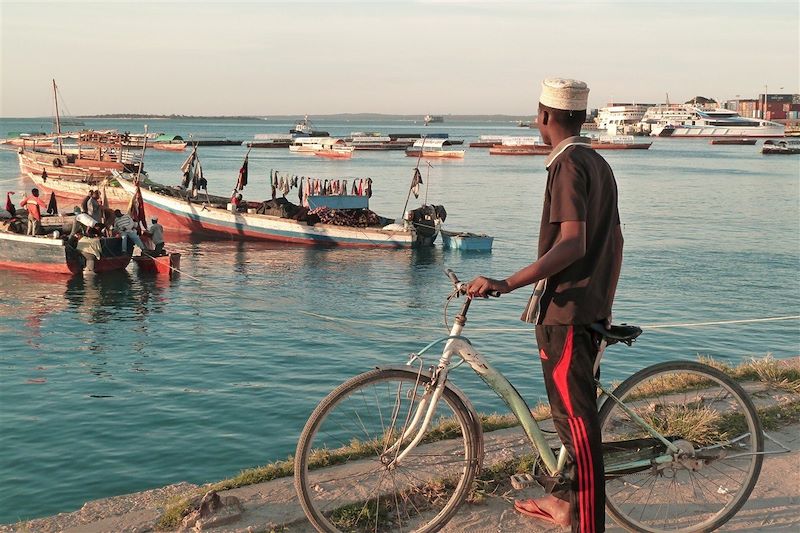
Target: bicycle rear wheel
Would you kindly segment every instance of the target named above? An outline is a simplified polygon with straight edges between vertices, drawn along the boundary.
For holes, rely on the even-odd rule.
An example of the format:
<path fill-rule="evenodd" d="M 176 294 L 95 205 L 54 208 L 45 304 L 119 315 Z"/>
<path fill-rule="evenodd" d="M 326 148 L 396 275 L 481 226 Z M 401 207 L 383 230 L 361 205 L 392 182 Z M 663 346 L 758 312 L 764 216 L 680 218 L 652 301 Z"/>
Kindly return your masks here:
<path fill-rule="evenodd" d="M 371 371 L 348 380 L 328 395 L 313 412 L 300 437 L 295 458 L 295 486 L 306 515 L 317 530 L 322 532 L 409 531 L 431 532 L 440 529 L 452 516 L 469 493 L 479 462 L 479 436 L 471 413 L 452 389 L 446 387 L 424 439 L 400 464 L 392 465 L 393 461 L 417 433 L 412 431 L 401 447 L 394 446 L 411 422 L 423 398 L 429 398 L 432 392 L 425 390 L 430 378 L 411 369 L 384 369 Z"/>
<path fill-rule="evenodd" d="M 600 411 L 606 474 L 606 505 L 609 512 L 623 527 L 636 532 L 709 532 L 718 528 L 733 516 L 746 501 L 757 481 L 763 459 L 763 434 L 755 408 L 743 388 L 720 371 L 700 363 L 676 361 L 659 364 L 646 368 L 627 379 L 612 394 L 680 449 L 682 453 L 666 464 L 626 468 L 624 463 L 666 455 L 666 446 L 650 435 L 613 400 L 607 398 Z"/>

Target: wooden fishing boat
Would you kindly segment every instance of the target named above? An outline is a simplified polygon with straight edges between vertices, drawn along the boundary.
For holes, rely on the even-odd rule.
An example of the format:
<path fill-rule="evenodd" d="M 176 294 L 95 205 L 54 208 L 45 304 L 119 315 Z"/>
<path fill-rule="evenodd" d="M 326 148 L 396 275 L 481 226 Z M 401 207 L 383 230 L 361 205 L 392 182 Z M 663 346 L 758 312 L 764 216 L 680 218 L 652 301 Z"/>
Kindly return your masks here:
<path fill-rule="evenodd" d="M 0 144 L 22 147 L 26 145 L 30 147 L 52 147 L 54 143 L 52 137 L 44 133 L 28 134 L 16 134 L 11 133 L 8 138 L 0 141 Z"/>
<path fill-rule="evenodd" d="M 553 148 L 548 145 L 496 145 L 488 149 L 491 155 L 530 156 L 549 155 Z"/>
<path fill-rule="evenodd" d="M 174 252 L 165 255 L 157 256 L 153 256 L 145 254 L 133 256 L 132 259 L 137 266 L 140 272 L 172 276 L 180 270 L 180 263 L 181 253 Z"/>
<path fill-rule="evenodd" d="M 130 200 L 130 195 L 118 185 L 117 179 L 112 176 L 101 179 L 60 177 L 48 176 L 44 178 L 39 174 L 30 172 L 26 174 L 34 183 L 39 190 L 44 193 L 54 193 L 59 201 L 68 204 L 80 205 L 81 201 L 87 196 L 90 190 L 100 189 L 107 201 L 107 208 L 126 210 Z"/>
<path fill-rule="evenodd" d="M 80 252 L 81 247 L 76 238 L 61 237 L 69 230 L 63 231 L 72 225 L 72 217 L 50 216 L 42 216 L 42 225 L 47 234 L 38 236 L 29 236 L 24 234 L 28 221 L 17 218 L 0 220 L 0 268 L 11 268 L 63 274 L 75 274 L 88 270 L 98 273 L 124 269 L 130 262 L 134 244 L 128 239 L 126 249 L 122 249 L 122 239 L 118 237 L 100 238 L 101 257 L 98 259 Z"/>
<path fill-rule="evenodd" d="M 758 140 L 754 138 L 719 138 L 710 140 L 710 144 L 715 145 L 755 145 Z"/>
<path fill-rule="evenodd" d="M 71 134 L 62 134 L 58 109 L 57 87 L 53 79 L 53 88 L 56 111 L 57 132 L 53 137 L 58 147 L 44 148 L 34 143 L 29 145 L 25 143 L 18 149 L 18 158 L 21 174 L 33 173 L 40 175 L 44 172 L 49 177 L 59 177 L 85 180 L 102 180 L 111 176 L 111 171 L 136 171 L 141 164 L 141 153 L 132 148 L 127 134 L 121 134 L 115 131 L 98 131 L 88 130 Z"/>
<path fill-rule="evenodd" d="M 478 141 L 474 141 L 469 143 L 469 147 L 474 148 L 490 148 L 496 145 L 503 144 L 503 140 L 509 136 L 497 135 L 481 135 Z"/>
<path fill-rule="evenodd" d="M 406 148 L 406 155 L 410 157 L 435 158 L 460 159 L 464 158 L 465 154 L 465 150 L 448 150 L 443 147 L 452 145 L 449 140 L 436 138 L 434 139 L 425 138 L 417 140 L 411 147 Z"/>
<path fill-rule="evenodd" d="M 293 138 L 291 134 L 256 134 L 253 140 L 246 143 L 247 148 L 287 148 L 292 144 Z"/>
<path fill-rule="evenodd" d="M 602 136 L 600 137 L 591 139 L 591 148 L 598 150 L 616 150 L 639 149 L 649 149 L 653 142 L 636 142 L 633 136 Z"/>
<path fill-rule="evenodd" d="M 313 152 L 315 156 L 331 159 L 351 159 L 355 148 L 352 146 L 347 146 L 344 140 L 340 139 L 337 139 L 330 143 L 322 143 L 320 149 Z"/>
<path fill-rule="evenodd" d="M 194 198 L 181 188 L 153 184 L 138 186 L 131 180 L 118 175 L 119 184 L 131 195 L 140 194 L 148 216 L 157 215 L 165 229 L 202 236 L 221 237 L 237 240 L 261 240 L 311 245 L 374 248 L 407 248 L 432 245 L 438 235 L 440 222 L 432 206 L 426 206 L 410 212 L 408 220 L 398 222 L 382 217 L 377 217 L 379 224 L 365 227 L 328 224 L 319 222 L 312 225 L 308 222 L 284 217 L 257 213 L 257 208 L 262 202 L 248 202 L 242 212 L 231 205 L 228 198 L 210 195 Z M 350 198 L 346 196 L 332 196 L 333 199 Z"/>
<path fill-rule="evenodd" d="M 150 147 L 157 150 L 168 151 L 184 151 L 188 143 L 184 142 L 154 142 Z"/>

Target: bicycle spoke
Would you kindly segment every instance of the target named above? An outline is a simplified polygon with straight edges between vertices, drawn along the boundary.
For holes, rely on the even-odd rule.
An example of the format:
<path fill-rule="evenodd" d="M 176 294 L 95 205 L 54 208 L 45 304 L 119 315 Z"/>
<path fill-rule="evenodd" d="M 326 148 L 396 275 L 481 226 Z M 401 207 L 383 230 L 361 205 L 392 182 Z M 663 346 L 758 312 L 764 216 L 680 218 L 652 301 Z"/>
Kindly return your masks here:
<path fill-rule="evenodd" d="M 468 494 L 474 469 L 468 468 L 475 460 L 470 421 L 472 417 L 455 394 L 446 390 L 435 407 L 437 415 L 431 419 L 430 426 L 418 445 L 410 450 L 400 465 L 396 461 L 416 436 L 419 427 L 410 429 L 422 402 L 426 402 L 425 389 L 427 376 L 404 370 L 377 370 L 353 379 L 352 388 L 340 388 L 317 417 L 318 423 L 310 422 L 298 447 L 297 459 L 302 480 L 297 486 L 301 491 L 301 503 L 314 524 L 324 531 L 409 531 L 428 524 L 446 521 Z M 322 453 L 317 457 L 320 464 L 308 466 L 309 458 L 317 448 Z"/>
<path fill-rule="evenodd" d="M 744 502 L 755 484 L 762 461 L 762 456 L 745 455 L 750 451 L 756 452 L 763 448 L 758 418 L 745 392 L 722 373 L 698 363 L 674 362 L 655 365 L 636 374 L 619 386 L 613 395 L 660 433 L 673 441 L 680 452 L 672 462 L 614 478 L 618 486 L 610 479 L 607 494 L 607 506 L 613 517 L 632 530 L 647 532 L 683 532 L 715 529 L 728 520 Z M 613 400 L 601 408 L 601 425 L 604 442 L 633 442 L 648 434 Z M 658 448 L 652 448 L 653 455 L 648 458 L 648 447 L 641 446 L 626 459 L 624 449 L 609 448 L 608 453 L 615 459 L 605 462 L 607 466 L 623 468 L 626 460 L 637 461 L 659 456 Z M 726 458 L 726 447 L 744 455 L 735 458 Z M 637 484 L 626 485 L 628 478 Z M 741 439 L 746 433 L 751 438 Z"/>

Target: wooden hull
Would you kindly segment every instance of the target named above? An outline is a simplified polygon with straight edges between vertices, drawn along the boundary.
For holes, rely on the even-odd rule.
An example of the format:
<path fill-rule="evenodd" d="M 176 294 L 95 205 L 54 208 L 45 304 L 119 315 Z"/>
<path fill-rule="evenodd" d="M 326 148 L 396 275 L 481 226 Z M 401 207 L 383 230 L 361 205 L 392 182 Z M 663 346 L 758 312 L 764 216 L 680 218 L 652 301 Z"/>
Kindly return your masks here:
<path fill-rule="evenodd" d="M 370 248 L 410 248 L 418 245 L 417 231 L 403 227 L 392 229 L 351 227 L 322 224 L 310 226 L 304 222 L 267 215 L 236 212 L 154 192 L 145 188 L 140 188 L 147 216 L 156 215 L 165 229 L 189 234 L 237 240 L 260 240 L 309 245 Z M 130 195 L 136 191 L 134 185 L 129 180 L 120 180 L 120 184 Z"/>
<path fill-rule="evenodd" d="M 2 144 L 10 145 L 20 147 L 30 147 L 34 146 L 41 147 L 52 147 L 55 142 L 49 139 L 45 140 L 37 140 L 17 138 L 3 140 Z"/>
<path fill-rule="evenodd" d="M 619 150 L 642 149 L 649 149 L 652 143 L 632 143 L 628 144 L 614 143 L 591 143 L 591 148 L 597 150 Z"/>
<path fill-rule="evenodd" d="M 63 155 L 40 152 L 22 151 L 17 153 L 21 173 L 26 174 L 30 173 L 41 176 L 44 170 L 49 177 L 76 178 L 86 180 L 100 180 L 110 177 L 113 170 L 124 171 L 124 164 L 110 161 L 98 161 L 78 159 L 73 163 L 68 163 L 67 156 Z"/>
<path fill-rule="evenodd" d="M 353 150 L 346 151 L 326 150 L 320 150 L 313 152 L 316 156 L 329 159 L 351 159 L 353 155 Z"/>
<path fill-rule="evenodd" d="M 550 146 L 511 146 L 495 145 L 488 150 L 491 155 L 529 156 L 548 155 L 552 150 Z"/>
<path fill-rule="evenodd" d="M 43 193 L 55 193 L 57 200 L 67 207 L 71 204 L 79 206 L 90 190 L 101 189 L 101 199 L 102 197 L 102 185 L 106 180 L 84 180 L 67 179 L 56 177 L 49 177 L 44 181 L 40 175 L 33 173 L 26 174 Z M 110 208 L 126 211 L 131 197 L 125 190 L 116 185 L 109 184 L 105 189 L 105 194 Z"/>
<path fill-rule="evenodd" d="M 265 142 L 253 141 L 251 142 L 247 142 L 246 146 L 250 148 L 287 148 L 291 145 L 291 141 L 271 142 Z"/>
<path fill-rule="evenodd" d="M 151 145 L 147 145 L 157 150 L 168 151 L 182 151 L 186 149 L 187 143 L 186 142 L 178 143 L 160 143 L 156 142 Z"/>
<path fill-rule="evenodd" d="M 181 254 L 179 253 L 172 253 L 162 256 L 157 256 L 153 257 L 145 255 L 134 256 L 132 259 L 137 266 L 140 272 L 167 275 L 172 276 L 174 272 L 179 271 Z"/>
<path fill-rule="evenodd" d="M 444 150 L 440 151 L 416 150 L 406 149 L 406 155 L 410 157 L 436 158 L 445 159 L 463 159 L 465 155 L 464 150 Z"/>
<path fill-rule="evenodd" d="M 745 138 L 739 139 L 729 139 L 722 138 L 718 139 L 714 139 L 710 141 L 710 144 L 715 145 L 754 145 L 759 141 L 756 139 L 749 139 Z"/>
<path fill-rule="evenodd" d="M 82 254 L 61 239 L 54 239 L 44 236 L 33 237 L 0 231 L 0 268 L 9 268 L 70 275 L 82 272 L 86 264 Z M 132 248 L 124 252 L 121 247 L 121 238 L 102 238 L 104 256 L 94 262 L 94 272 L 99 273 L 122 269 L 126 268 L 130 261 Z"/>

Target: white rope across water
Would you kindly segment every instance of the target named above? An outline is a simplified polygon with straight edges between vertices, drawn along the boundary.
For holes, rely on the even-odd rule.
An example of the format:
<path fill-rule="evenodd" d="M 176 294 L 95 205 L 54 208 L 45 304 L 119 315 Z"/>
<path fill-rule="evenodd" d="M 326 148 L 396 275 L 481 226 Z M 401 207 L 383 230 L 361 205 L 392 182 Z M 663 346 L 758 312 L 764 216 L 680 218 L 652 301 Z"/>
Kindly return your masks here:
<path fill-rule="evenodd" d="M 712 326 L 795 320 L 800 319 L 800 315 L 789 315 L 787 316 L 729 320 L 667 324 L 651 324 L 638 326 L 645 330 L 653 330 L 683 328 L 704 327 Z M 331 316 L 299 309 L 298 313 L 327 321 L 352 324 L 362 326 L 381 327 L 389 329 L 403 328 L 432 331 L 443 331 L 444 326 L 438 327 L 390 322 L 371 321 Z M 526 327 L 490 328 L 472 327 L 469 331 L 480 332 L 492 332 L 496 333 L 511 332 L 530 332 L 532 328 Z M 170 265 L 170 269 L 175 272 L 205 285 L 204 281 Z M 216 287 L 215 289 L 238 297 L 235 292 L 223 287 Z M 169 261 L 169 256 L 156 256 L 151 258 L 157 261 L 165 260 Z"/>
<path fill-rule="evenodd" d="M 800 315 L 792 315 L 789 316 L 745 319 L 688 323 L 664 324 L 655 324 L 638 326 L 645 330 L 653 330 L 675 328 L 703 327 L 708 326 L 777 321 L 794 320 L 800 319 Z M 370 321 L 331 316 L 305 311 L 298 311 L 299 313 L 316 318 L 336 322 L 341 322 L 373 327 L 396 328 L 401 327 L 422 330 L 440 331 L 443 327 L 436 327 L 420 325 Z M 530 332 L 533 327 L 495 328 L 488 328 L 472 327 L 469 331 L 482 332 Z"/>

